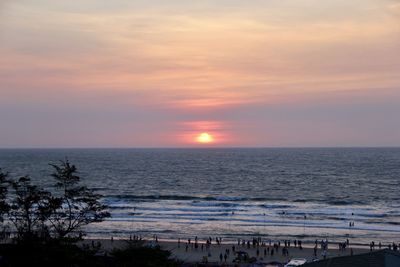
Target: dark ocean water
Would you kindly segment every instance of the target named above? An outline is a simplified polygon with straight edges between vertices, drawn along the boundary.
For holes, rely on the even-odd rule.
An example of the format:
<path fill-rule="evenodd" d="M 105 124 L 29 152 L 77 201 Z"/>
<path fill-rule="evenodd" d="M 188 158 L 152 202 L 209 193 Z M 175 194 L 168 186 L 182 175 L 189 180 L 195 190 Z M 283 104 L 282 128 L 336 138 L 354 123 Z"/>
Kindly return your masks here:
<path fill-rule="evenodd" d="M 85 183 L 104 196 L 103 201 L 109 205 L 113 217 L 102 223 L 91 226 L 87 229 L 92 237 L 127 236 L 132 233 L 147 235 L 157 234 L 165 238 L 218 235 L 227 238 L 261 235 L 267 238 L 301 238 L 312 241 L 316 238 L 327 238 L 335 240 L 350 238 L 355 242 L 386 241 L 400 241 L 400 148 L 330 148 L 272 149 L 64 149 L 0 150 L 0 167 L 10 172 L 14 176 L 30 174 L 34 181 L 50 189 L 53 182 L 50 177 L 51 169 L 49 164 L 67 158 L 76 165 Z M 356 223 L 354 227 L 349 227 L 349 221 Z"/>

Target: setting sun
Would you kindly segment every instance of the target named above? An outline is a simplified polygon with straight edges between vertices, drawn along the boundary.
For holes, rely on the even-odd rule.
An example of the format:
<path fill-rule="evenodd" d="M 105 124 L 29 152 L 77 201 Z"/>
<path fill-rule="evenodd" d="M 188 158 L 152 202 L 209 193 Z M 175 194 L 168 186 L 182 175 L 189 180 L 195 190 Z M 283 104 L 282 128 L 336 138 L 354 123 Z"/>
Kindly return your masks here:
<path fill-rule="evenodd" d="M 198 135 L 196 139 L 198 141 L 196 142 L 203 143 L 212 143 L 214 140 L 213 136 L 207 133 L 202 133 Z"/>

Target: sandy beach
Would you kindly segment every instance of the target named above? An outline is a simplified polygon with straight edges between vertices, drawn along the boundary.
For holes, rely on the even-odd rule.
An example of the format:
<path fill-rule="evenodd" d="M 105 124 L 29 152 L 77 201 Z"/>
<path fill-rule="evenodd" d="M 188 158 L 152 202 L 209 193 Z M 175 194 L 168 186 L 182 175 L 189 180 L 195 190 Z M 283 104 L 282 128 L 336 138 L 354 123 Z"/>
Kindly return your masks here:
<path fill-rule="evenodd" d="M 268 244 L 265 246 L 252 246 L 248 247 L 231 243 L 222 243 L 220 244 L 212 243 L 208 249 L 206 249 L 205 242 L 201 241 L 198 242 L 198 247 L 196 250 L 193 239 L 191 244 L 186 247 L 187 241 L 182 241 L 178 245 L 178 241 L 168 240 L 158 240 L 158 243 L 154 240 L 144 240 L 142 244 L 150 246 L 160 245 L 162 249 L 170 251 L 172 257 L 182 261 L 185 263 L 200 263 L 206 260 L 209 263 L 226 264 L 233 264 L 233 260 L 235 259 L 234 253 L 232 253 L 232 246 L 235 246 L 235 251 L 244 251 L 251 257 L 256 258 L 257 262 L 268 262 L 277 261 L 283 263 L 287 262 L 293 258 L 304 258 L 308 261 L 311 261 L 315 259 L 323 259 L 323 251 L 318 245 L 317 256 L 314 256 L 314 250 L 311 244 L 306 245 L 301 249 L 292 245 L 288 249 L 289 255 L 282 255 L 282 242 L 279 250 L 272 255 L 268 253 L 264 256 L 264 249 L 268 249 Z M 349 256 L 352 248 L 354 254 L 359 254 L 369 252 L 369 248 L 365 247 L 349 247 L 345 250 L 339 250 L 338 244 L 330 243 L 325 257 Z M 96 245 L 99 241 L 105 251 L 110 251 L 115 248 L 123 248 L 128 246 L 131 241 L 122 239 L 96 240 L 87 239 L 81 242 L 91 245 L 92 241 Z M 220 254 L 224 255 L 227 254 L 226 263 L 224 259 L 220 262 Z M 229 249 L 229 253 L 225 252 Z M 203 249 L 201 248 L 203 244 Z"/>

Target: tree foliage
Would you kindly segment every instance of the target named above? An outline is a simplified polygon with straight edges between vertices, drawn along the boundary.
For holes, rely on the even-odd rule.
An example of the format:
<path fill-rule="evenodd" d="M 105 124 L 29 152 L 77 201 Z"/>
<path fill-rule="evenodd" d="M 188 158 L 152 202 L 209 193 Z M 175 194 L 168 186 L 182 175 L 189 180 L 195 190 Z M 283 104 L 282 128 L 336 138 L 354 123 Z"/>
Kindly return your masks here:
<path fill-rule="evenodd" d="M 72 233 L 76 233 L 81 234 L 80 229 L 85 225 L 95 222 L 100 222 L 111 215 L 106 210 L 106 206 L 101 203 L 100 200 L 101 196 L 95 193 L 85 186 L 81 185 L 79 176 L 77 176 L 77 169 L 67 161 L 62 161 L 60 165 L 52 165 L 55 171 L 52 176 L 56 181 L 56 187 L 61 190 L 61 196 L 52 198 L 51 204 L 54 209 L 52 216 L 49 219 L 59 237 L 64 237 Z"/>
<path fill-rule="evenodd" d="M 8 183 L 7 176 L 8 178 L 8 173 L 3 172 L 1 168 L 0 169 L 0 222 L 3 222 L 3 217 L 9 210 L 9 206 L 6 200 L 7 196 L 8 188 Z"/>
<path fill-rule="evenodd" d="M 36 239 L 45 240 L 51 238 L 61 239 L 67 237 L 82 237 L 82 227 L 88 224 L 102 221 L 111 215 L 107 211 L 107 206 L 101 203 L 101 195 L 96 194 L 90 189 L 81 183 L 76 167 L 67 161 L 61 161 L 59 165 L 50 165 L 54 168 L 54 172 L 51 176 L 55 179 L 55 189 L 50 192 L 43 189 L 33 184 L 29 176 L 24 176 L 14 180 L 8 179 L 8 173 L 4 173 L 0 168 L 0 219 L 11 224 L 17 234 L 18 240 L 23 241 L 30 241 Z"/>
<path fill-rule="evenodd" d="M 42 237 L 48 234 L 47 231 L 46 221 L 50 214 L 49 206 L 50 192 L 41 189 L 31 183 L 31 179 L 27 176 L 23 176 L 16 181 L 11 182 L 12 189 L 14 190 L 14 197 L 10 205 L 9 215 L 9 219 L 13 224 L 18 234 L 18 238 L 24 240 L 30 240 L 34 238 Z"/>

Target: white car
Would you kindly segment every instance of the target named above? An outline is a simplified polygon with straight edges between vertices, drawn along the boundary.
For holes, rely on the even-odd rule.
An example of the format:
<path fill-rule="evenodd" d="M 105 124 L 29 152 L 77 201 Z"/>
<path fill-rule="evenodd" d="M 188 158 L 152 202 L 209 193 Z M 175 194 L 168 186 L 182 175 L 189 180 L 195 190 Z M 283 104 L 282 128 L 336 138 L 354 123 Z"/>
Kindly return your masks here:
<path fill-rule="evenodd" d="M 306 263 L 307 261 L 306 259 L 302 258 L 295 258 L 291 259 L 286 265 L 283 266 L 286 267 L 293 267 L 300 266 Z"/>

